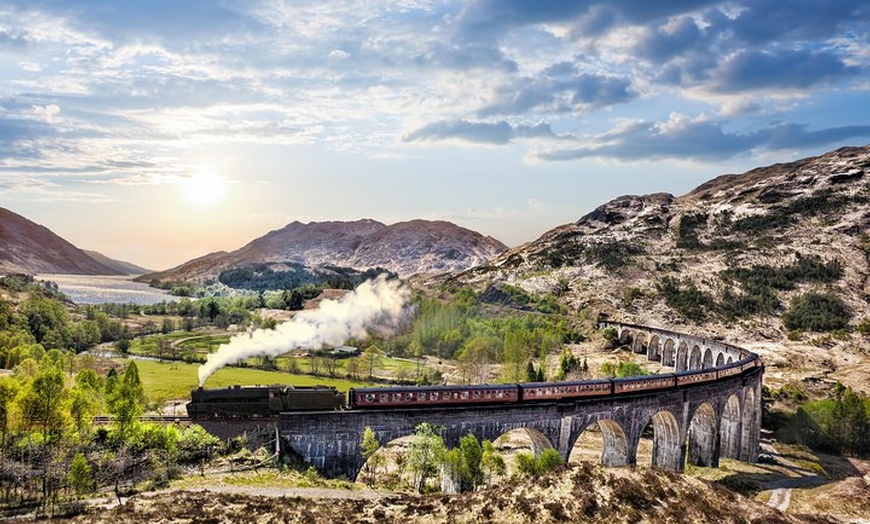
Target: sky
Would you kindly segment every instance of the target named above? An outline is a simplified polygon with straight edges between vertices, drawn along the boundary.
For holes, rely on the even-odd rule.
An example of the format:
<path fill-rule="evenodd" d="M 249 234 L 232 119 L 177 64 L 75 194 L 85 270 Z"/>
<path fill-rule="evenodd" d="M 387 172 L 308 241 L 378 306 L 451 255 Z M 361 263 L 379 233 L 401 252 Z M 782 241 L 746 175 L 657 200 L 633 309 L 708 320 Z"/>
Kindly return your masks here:
<path fill-rule="evenodd" d="M 553 227 L 571 222 L 617 195 L 663 192 L 681 195 L 714 176 L 818 154 L 841 146 L 870 144 L 870 3 L 866 0 L 621 0 L 333 1 L 113 0 L 4 0 L 0 5 L 0 205 L 41 224 L 81 247 L 158 270 L 216 250 L 231 250 L 292 221 L 376 219 L 388 224 L 417 218 L 448 220 L 515 246 L 533 240 Z"/>

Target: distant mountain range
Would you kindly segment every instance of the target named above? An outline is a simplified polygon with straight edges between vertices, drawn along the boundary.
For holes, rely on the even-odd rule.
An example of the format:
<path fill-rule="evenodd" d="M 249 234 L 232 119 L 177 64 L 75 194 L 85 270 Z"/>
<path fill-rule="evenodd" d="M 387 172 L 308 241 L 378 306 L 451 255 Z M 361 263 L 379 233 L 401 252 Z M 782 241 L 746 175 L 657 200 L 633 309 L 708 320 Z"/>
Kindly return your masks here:
<path fill-rule="evenodd" d="M 57 235 L 48 229 L 4 208 L 0 208 L 0 274 L 20 273 L 35 274 L 55 273 L 62 274 L 113 275 L 138 274 L 147 271 L 129 263 L 116 261 L 101 254 L 82 250 Z"/>
<path fill-rule="evenodd" d="M 293 222 L 278 230 L 272 231 L 235 251 L 212 253 L 187 262 L 170 270 L 143 275 L 142 280 L 177 281 L 213 278 L 228 269 L 261 264 L 300 264 L 310 267 L 333 266 L 361 269 L 380 267 L 404 276 L 449 272 L 466 269 L 489 260 L 508 248 L 500 241 L 445 221 L 414 220 L 388 225 L 369 219 L 348 222 L 336 221 L 303 223 Z"/>

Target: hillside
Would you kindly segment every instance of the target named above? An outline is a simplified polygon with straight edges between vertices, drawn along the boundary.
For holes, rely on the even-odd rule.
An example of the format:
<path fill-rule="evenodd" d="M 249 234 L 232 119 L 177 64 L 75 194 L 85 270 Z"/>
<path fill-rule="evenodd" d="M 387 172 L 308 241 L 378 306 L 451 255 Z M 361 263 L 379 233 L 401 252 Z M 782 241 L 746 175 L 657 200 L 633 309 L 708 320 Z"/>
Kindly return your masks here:
<path fill-rule="evenodd" d="M 122 261 L 114 259 L 95 251 L 87 250 L 82 250 L 88 255 L 103 265 L 115 270 L 125 275 L 140 275 L 148 272 L 148 270 L 130 262 Z"/>
<path fill-rule="evenodd" d="M 578 522 L 616 523 L 629 522 L 683 523 L 825 523 L 838 521 L 824 517 L 784 514 L 718 486 L 686 476 L 650 469 L 605 469 L 587 463 L 556 474 L 534 479 L 521 479 L 511 484 L 464 495 L 428 495 L 390 494 L 367 491 L 340 491 L 324 489 L 296 490 L 263 488 L 248 490 L 174 490 L 160 493 L 139 495 L 112 509 L 93 508 L 73 519 L 53 519 L 58 522 L 126 524 L 152 521 L 170 523 L 180 522 L 373 523 L 533 523 Z"/>
<path fill-rule="evenodd" d="M 122 273 L 99 262 L 85 252 L 57 235 L 48 229 L 6 209 L 0 208 L 0 274 L 17 273 L 35 274 L 46 273 L 101 275 L 118 275 Z"/>
<path fill-rule="evenodd" d="M 294 263 L 311 267 L 334 266 L 362 269 L 381 267 L 405 276 L 420 273 L 436 273 L 466 269 L 489 259 L 508 249 L 501 242 L 448 222 L 417 220 L 388 225 L 373 220 L 365 219 L 351 222 L 336 221 L 303 223 L 294 222 L 281 229 L 270 232 L 235 251 L 213 253 L 190 261 L 170 270 L 145 275 L 142 279 L 170 281 L 203 279 L 216 276 L 225 269 L 272 263 Z"/>
<path fill-rule="evenodd" d="M 870 147 L 847 147 L 813 158 L 755 169 L 741 175 L 725 175 L 710 181 L 681 197 L 664 193 L 616 198 L 572 223 L 555 228 L 534 241 L 503 253 L 491 262 L 440 281 L 473 286 L 480 293 L 510 284 L 538 297 L 553 294 L 571 311 L 589 308 L 629 322 L 665 326 L 726 337 L 764 351 L 764 344 L 810 345 L 802 354 L 821 348 L 837 346 L 852 356 L 824 363 L 830 355 L 818 354 L 818 362 L 848 378 L 845 366 L 867 361 L 862 336 L 847 334 L 870 316 L 870 174 Z M 798 330 L 782 321 L 792 302 L 810 292 L 832 297 L 846 308 L 844 329 Z M 791 358 L 781 350 L 771 362 Z M 814 302 L 809 309 L 826 309 Z"/>

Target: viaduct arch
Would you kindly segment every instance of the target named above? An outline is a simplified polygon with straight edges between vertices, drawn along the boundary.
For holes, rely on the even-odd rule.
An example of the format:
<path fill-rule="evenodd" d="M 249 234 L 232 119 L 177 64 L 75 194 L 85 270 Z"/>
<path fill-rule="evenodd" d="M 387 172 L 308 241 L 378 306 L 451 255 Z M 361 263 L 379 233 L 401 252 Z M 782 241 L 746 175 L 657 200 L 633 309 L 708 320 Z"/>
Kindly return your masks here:
<path fill-rule="evenodd" d="M 654 428 L 652 465 L 681 472 L 687 463 L 716 467 L 721 456 L 753 463 L 757 458 L 761 413 L 760 403 L 763 367 L 754 367 L 708 383 L 702 382 L 651 392 L 640 391 L 626 395 L 556 402 L 516 404 L 479 407 L 451 407 L 282 413 L 271 424 L 230 421 L 208 421 L 203 423 L 207 430 L 222 437 L 234 436 L 246 431 L 272 436 L 282 451 L 296 456 L 328 477 L 355 478 L 363 464 L 360 442 L 364 427 L 370 427 L 380 442 L 384 443 L 412 434 L 419 423 L 426 422 L 444 427 L 442 435 L 448 447 L 457 446 L 461 437 L 471 432 L 479 439 L 493 440 L 512 430 L 523 429 L 535 437 L 533 446 L 535 453 L 552 446 L 566 459 L 583 431 L 597 424 L 605 438 L 601 461 L 605 466 L 623 466 L 637 463 L 637 447 L 648 424 Z M 719 366 L 734 362 L 752 362 L 758 355 L 721 341 L 650 327 L 606 321 L 599 323 L 599 328 L 616 328 L 620 339 L 635 351 L 674 368 L 675 372 Z"/>

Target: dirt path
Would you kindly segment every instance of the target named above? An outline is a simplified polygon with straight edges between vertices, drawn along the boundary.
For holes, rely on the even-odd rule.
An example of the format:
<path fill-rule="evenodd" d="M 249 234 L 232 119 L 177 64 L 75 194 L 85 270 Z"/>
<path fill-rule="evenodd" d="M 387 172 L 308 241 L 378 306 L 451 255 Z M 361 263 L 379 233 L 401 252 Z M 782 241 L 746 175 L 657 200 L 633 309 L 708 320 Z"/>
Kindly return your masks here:
<path fill-rule="evenodd" d="M 762 442 L 761 446 L 762 450 L 774 457 L 777 465 L 788 478 L 781 479 L 765 483 L 764 488 L 772 490 L 767 505 L 784 513 L 788 511 L 792 495 L 792 489 L 806 487 L 815 486 L 825 481 L 822 477 L 815 473 L 802 468 L 797 464 L 781 456 L 771 444 Z"/>

